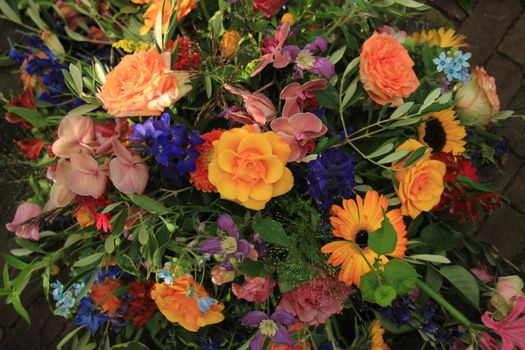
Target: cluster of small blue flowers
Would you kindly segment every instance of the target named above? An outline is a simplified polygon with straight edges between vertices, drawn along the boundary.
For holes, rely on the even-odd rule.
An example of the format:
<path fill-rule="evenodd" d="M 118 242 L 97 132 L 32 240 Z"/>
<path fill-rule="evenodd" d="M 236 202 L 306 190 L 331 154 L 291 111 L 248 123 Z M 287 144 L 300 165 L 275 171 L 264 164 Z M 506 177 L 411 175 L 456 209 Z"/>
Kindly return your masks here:
<path fill-rule="evenodd" d="M 468 61 L 471 56 L 470 52 L 463 53 L 462 51 L 458 50 L 453 50 L 445 52 L 441 52 L 438 57 L 433 59 L 433 61 L 436 66 L 438 72 L 443 72 L 449 82 L 455 79 L 463 83 L 467 83 L 469 79 L 469 73 L 468 73 L 470 65 Z"/>
<path fill-rule="evenodd" d="M 331 206 L 338 201 L 352 197 L 352 191 L 355 185 L 354 168 L 354 157 L 336 148 L 330 148 L 319 155 L 316 159 L 309 162 L 308 167 L 309 169 L 307 179 L 310 194 L 322 211 L 328 212 Z"/>
<path fill-rule="evenodd" d="M 144 124 L 135 124 L 132 131 L 131 140 L 144 143 L 145 147 L 145 151 L 150 153 L 154 156 L 158 163 L 164 166 L 164 174 L 179 183 L 184 174 L 192 172 L 196 170 L 195 160 L 199 157 L 199 152 L 196 151 L 196 146 L 202 144 L 204 141 L 196 131 L 189 131 L 181 124 L 174 126 L 171 122 L 169 113 L 163 113 L 160 119 L 149 118 Z"/>
<path fill-rule="evenodd" d="M 64 286 L 59 280 L 49 285 L 53 288 L 52 295 L 56 303 L 56 307 L 55 314 L 62 317 L 68 317 L 71 315 L 71 311 L 75 306 L 75 301 L 85 285 L 84 283 L 76 283 L 64 291 Z"/>

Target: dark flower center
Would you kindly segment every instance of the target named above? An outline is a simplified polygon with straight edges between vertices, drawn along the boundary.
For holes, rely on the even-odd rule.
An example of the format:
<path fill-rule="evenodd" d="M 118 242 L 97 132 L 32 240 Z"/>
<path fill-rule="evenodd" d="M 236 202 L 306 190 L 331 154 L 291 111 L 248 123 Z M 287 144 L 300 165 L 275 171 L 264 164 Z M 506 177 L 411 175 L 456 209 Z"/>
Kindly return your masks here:
<path fill-rule="evenodd" d="M 368 241 L 368 232 L 365 230 L 360 230 L 355 237 L 355 243 L 362 249 L 366 247 L 367 247 Z"/>
<path fill-rule="evenodd" d="M 423 138 L 426 144 L 431 147 L 434 153 L 442 151 L 446 143 L 446 133 L 440 121 L 436 119 L 429 120 L 425 124 L 425 135 Z"/>

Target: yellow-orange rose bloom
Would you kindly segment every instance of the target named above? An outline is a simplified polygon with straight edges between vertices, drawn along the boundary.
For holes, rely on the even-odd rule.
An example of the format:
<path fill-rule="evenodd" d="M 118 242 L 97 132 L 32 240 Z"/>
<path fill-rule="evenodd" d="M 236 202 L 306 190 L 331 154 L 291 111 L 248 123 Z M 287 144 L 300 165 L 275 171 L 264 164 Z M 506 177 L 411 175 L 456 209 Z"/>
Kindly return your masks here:
<path fill-rule="evenodd" d="M 208 174 L 209 181 L 216 187 L 222 198 L 237 202 L 249 209 L 259 210 L 264 208 L 266 204 L 271 198 L 287 193 L 293 186 L 294 179 L 290 170 L 286 167 L 291 151 L 289 145 L 273 132 L 258 133 L 252 125 L 225 131 L 218 140 L 213 142 L 213 158 L 209 165 Z"/>
<path fill-rule="evenodd" d="M 387 33 L 380 34 L 376 32 L 364 42 L 361 52 L 359 76 L 364 88 L 372 100 L 381 105 L 391 103 L 394 105 L 399 105 L 403 103 L 403 98 L 408 96 L 417 89 L 419 85 L 419 81 L 413 69 L 414 64 L 407 51 L 394 37 Z"/>
<path fill-rule="evenodd" d="M 241 38 L 240 34 L 234 30 L 230 31 L 224 33 L 221 40 L 220 45 L 221 56 L 226 59 L 230 59 L 236 54 L 239 42 Z"/>
<path fill-rule="evenodd" d="M 163 8 L 162 28 L 162 32 L 166 33 L 171 15 L 178 10 L 177 17 L 177 21 L 180 22 L 184 17 L 190 13 L 192 9 L 196 8 L 197 4 L 196 0 L 183 0 L 181 1 L 177 0 L 173 6 L 173 13 L 172 8 L 171 0 L 154 0 L 143 15 L 144 23 L 140 30 L 140 34 L 143 35 L 147 34 L 150 29 L 154 28 L 156 19 L 159 12 Z"/>
<path fill-rule="evenodd" d="M 165 110 L 192 89 L 186 72 L 180 71 L 175 72 L 170 69 L 171 61 L 171 52 L 160 54 L 154 47 L 147 51 L 141 51 L 124 56 L 120 63 L 106 76 L 106 81 L 97 96 L 111 115 L 117 117 L 142 116 L 154 116 L 159 115 Z"/>
<path fill-rule="evenodd" d="M 446 167 L 444 163 L 440 161 L 431 159 L 425 155 L 424 158 L 419 160 L 407 169 L 397 172 L 396 177 L 399 183 L 399 186 L 396 191 L 401 203 L 401 211 L 403 215 L 408 215 L 415 219 L 421 212 L 428 212 L 439 203 L 444 187 L 443 179 L 446 172 Z"/>
<path fill-rule="evenodd" d="M 221 312 L 224 310 L 224 305 L 217 303 L 211 305 L 207 311 L 202 313 L 199 308 L 197 298 L 205 298 L 209 296 L 202 286 L 195 282 L 192 276 L 188 275 L 182 275 L 175 279 L 171 285 L 160 283 L 154 285 L 151 291 L 151 297 L 155 302 L 160 311 L 170 322 L 177 323 L 187 330 L 193 332 L 197 332 L 200 327 L 218 323 L 224 320 L 224 316 Z"/>

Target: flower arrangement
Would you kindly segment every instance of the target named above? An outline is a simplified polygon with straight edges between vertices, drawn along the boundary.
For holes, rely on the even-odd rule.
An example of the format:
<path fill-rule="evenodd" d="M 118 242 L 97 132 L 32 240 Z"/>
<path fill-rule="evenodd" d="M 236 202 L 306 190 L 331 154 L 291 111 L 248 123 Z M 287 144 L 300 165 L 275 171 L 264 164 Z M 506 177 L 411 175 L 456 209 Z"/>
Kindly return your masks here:
<path fill-rule="evenodd" d="M 495 82 L 482 67 L 471 67 L 466 39 L 448 27 L 409 34 L 389 24 L 423 13 L 428 7 L 416 1 L 217 0 L 154 0 L 90 1 L 0 2 L 2 16 L 29 29 L 25 39 L 13 44 L 6 58 L 18 66 L 25 91 L 6 103 L 4 120 L 25 129 L 28 137 L 17 142 L 21 152 L 42 175 L 43 180 L 28 179 L 33 194 L 17 207 L 13 220 L 5 225 L 18 246 L 6 257 L 1 294 L 27 322 L 31 320 L 20 298 L 30 279 L 40 274 L 44 292 L 57 316 L 70 318 L 77 326 L 57 348 L 171 349 L 384 349 L 399 347 L 400 334 L 413 333 L 436 349 L 525 349 L 525 301 L 523 282 L 493 248 L 461 232 L 454 223 L 475 220 L 502 204 L 496 189 L 479 179 L 476 169 L 502 161 L 506 143 L 495 131 L 500 121 L 512 116 L 512 111 L 501 111 Z M 30 17 L 22 23 L 21 13 Z"/>

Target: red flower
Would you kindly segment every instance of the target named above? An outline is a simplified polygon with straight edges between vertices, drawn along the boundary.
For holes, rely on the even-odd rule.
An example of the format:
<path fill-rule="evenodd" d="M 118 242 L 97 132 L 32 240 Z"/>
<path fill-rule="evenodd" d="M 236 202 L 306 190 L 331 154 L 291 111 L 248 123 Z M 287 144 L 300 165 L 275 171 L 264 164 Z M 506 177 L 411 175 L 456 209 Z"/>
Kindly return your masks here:
<path fill-rule="evenodd" d="M 269 18 L 276 15 L 282 7 L 286 4 L 287 0 L 253 0 L 253 8 L 255 12 L 260 12 L 264 14 L 267 18 Z"/>
<path fill-rule="evenodd" d="M 212 159 L 213 146 L 212 142 L 219 139 L 224 131 L 223 129 L 216 129 L 200 136 L 206 141 L 204 143 L 196 146 L 197 153 L 198 151 L 200 155 L 196 162 L 196 170 L 190 174 L 190 182 L 194 184 L 197 189 L 204 192 L 217 192 L 216 187 L 209 182 L 208 177 L 208 166 Z"/>
<path fill-rule="evenodd" d="M 174 65 L 173 70 L 179 70 L 198 69 L 200 66 L 200 54 L 195 51 L 189 39 L 183 37 L 179 37 L 177 43 L 177 57 Z M 168 47 L 173 45 L 171 41 Z"/>
<path fill-rule="evenodd" d="M 481 319 L 486 326 L 492 329 L 493 332 L 500 336 L 502 341 L 501 350 L 511 350 L 515 348 L 521 349 L 525 349 L 525 298 L 519 297 L 515 297 L 511 300 L 515 303 L 513 310 L 506 316 L 497 322 L 491 318 L 491 312 L 487 311 L 484 314 Z"/>
<path fill-rule="evenodd" d="M 123 316 L 126 318 L 130 318 L 136 326 L 142 328 L 154 314 L 156 310 L 156 305 L 150 297 L 150 293 L 151 285 L 148 283 L 134 281 L 129 284 L 129 292 L 130 298 L 127 309 Z"/>
<path fill-rule="evenodd" d="M 23 93 L 19 96 L 14 96 L 12 101 L 9 102 L 9 106 L 14 107 L 19 107 L 26 108 L 34 110 L 36 106 L 33 97 L 33 93 L 31 87 L 25 89 Z M 10 123 L 15 124 L 21 123 L 22 127 L 30 130 L 33 126 L 15 113 L 10 111 L 9 112 L 9 108 L 5 116 L 6 121 Z"/>
<path fill-rule="evenodd" d="M 112 203 L 112 201 L 107 199 L 103 196 L 96 199 L 90 196 L 76 196 L 79 203 L 79 207 L 82 207 L 92 213 L 95 217 L 96 228 L 100 230 L 101 229 L 106 233 L 112 229 L 112 226 L 110 222 L 111 218 L 111 213 L 105 213 L 103 214 L 96 212 L 101 208 L 106 206 Z"/>
<path fill-rule="evenodd" d="M 16 141 L 16 142 L 20 148 L 20 150 L 24 156 L 25 157 L 30 159 L 33 160 L 37 159 L 40 155 L 41 152 L 44 145 L 44 141 L 37 139 L 23 139 L 25 140 Z"/>

